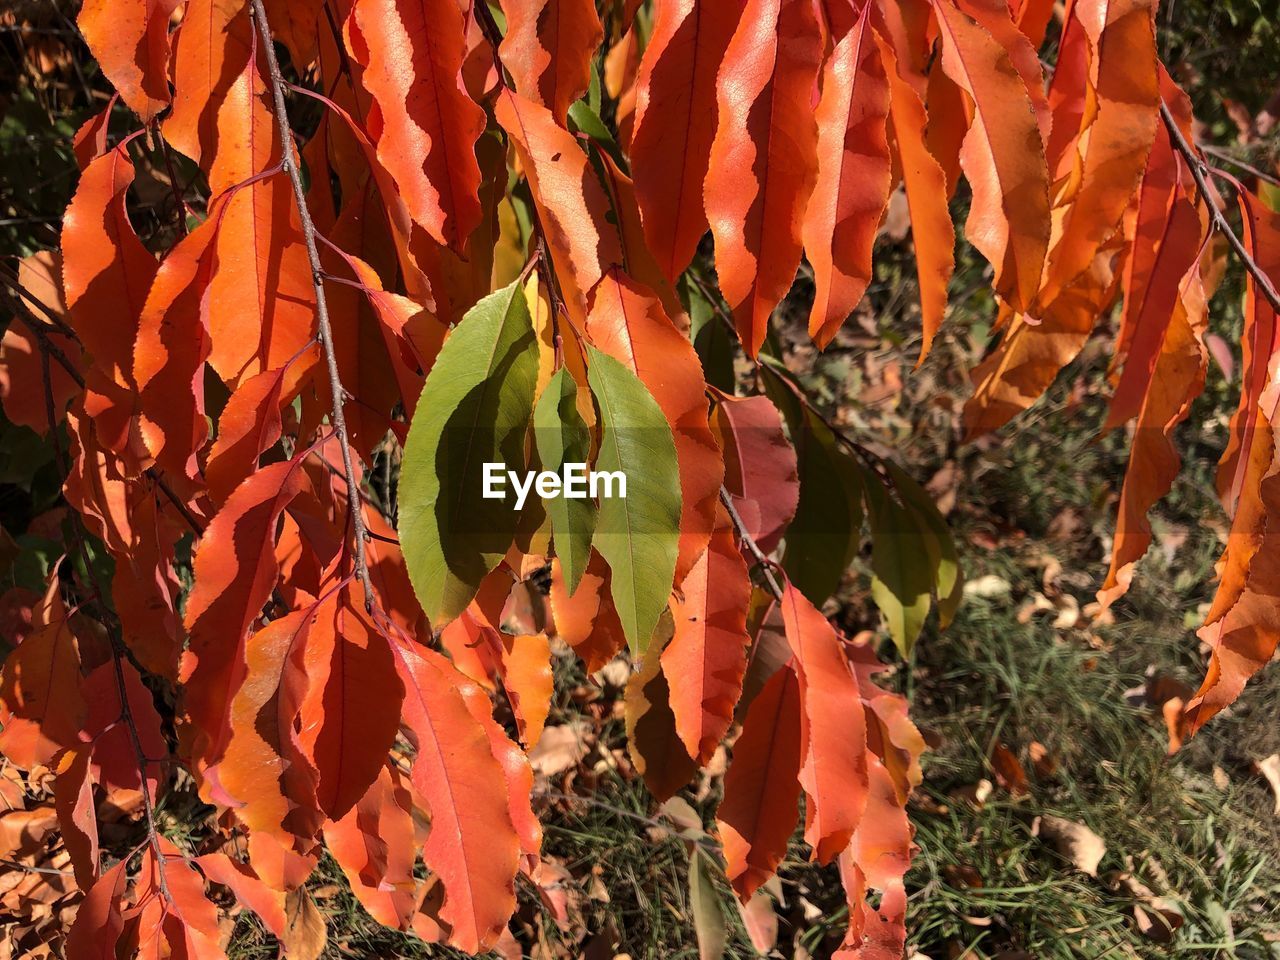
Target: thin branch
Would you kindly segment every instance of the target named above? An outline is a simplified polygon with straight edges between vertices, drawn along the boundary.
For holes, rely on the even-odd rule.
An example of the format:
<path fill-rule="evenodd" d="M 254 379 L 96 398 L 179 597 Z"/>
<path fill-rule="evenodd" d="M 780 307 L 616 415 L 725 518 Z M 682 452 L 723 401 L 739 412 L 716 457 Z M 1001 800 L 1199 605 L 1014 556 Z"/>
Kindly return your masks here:
<path fill-rule="evenodd" d="M 1241 169 L 1260 180 L 1276 186 L 1280 186 L 1280 178 L 1236 157 L 1227 151 L 1209 144 L 1200 144 L 1201 151 L 1217 159 Z"/>
<path fill-rule="evenodd" d="M 762 576 L 775 599 L 781 602 L 783 598 L 783 591 L 773 573 L 773 562 L 763 552 L 747 530 L 745 524 L 737 510 L 727 489 L 722 485 L 719 493 L 721 501 L 729 516 L 741 542 L 752 556 L 761 572 Z"/>
<path fill-rule="evenodd" d="M 1167 104 L 1162 101 L 1160 108 L 1162 118 L 1175 147 L 1185 160 L 1209 212 L 1215 229 L 1222 233 L 1273 310 L 1280 312 L 1280 297 L 1267 274 L 1258 265 L 1226 219 L 1225 215 L 1212 201 L 1210 188 L 1207 178 L 1207 166 L 1184 136 Z"/>
<path fill-rule="evenodd" d="M 331 418 L 339 444 L 347 487 L 349 510 L 353 532 L 355 573 L 365 592 L 366 609 L 372 610 L 374 596 L 365 558 L 366 529 L 344 413 L 344 402 L 347 396 L 339 375 L 324 287 L 324 275 L 316 240 L 316 229 L 307 204 L 303 182 L 296 160 L 296 145 L 287 112 L 284 91 L 286 85 L 275 52 L 270 27 L 262 0 L 251 0 L 251 8 L 266 58 L 282 149 L 282 164 L 291 182 L 312 274 L 312 281 L 316 299 L 318 334 L 325 355 L 332 398 Z"/>

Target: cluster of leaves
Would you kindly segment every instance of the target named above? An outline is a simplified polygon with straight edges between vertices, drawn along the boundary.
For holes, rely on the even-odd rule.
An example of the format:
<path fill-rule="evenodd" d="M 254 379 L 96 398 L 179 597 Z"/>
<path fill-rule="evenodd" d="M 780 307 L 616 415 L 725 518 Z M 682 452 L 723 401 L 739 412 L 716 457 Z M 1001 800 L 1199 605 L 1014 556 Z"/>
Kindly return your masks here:
<path fill-rule="evenodd" d="M 807 327 L 826 346 L 868 290 L 875 241 L 895 191 L 910 213 L 925 355 L 944 319 L 956 237 L 948 202 L 967 185 L 966 239 L 990 264 L 999 340 L 979 367 L 965 417 L 971 436 L 998 428 L 1040 396 L 1122 297 L 1110 427 L 1137 420 L 1105 605 L 1123 593 L 1151 537 L 1145 513 L 1168 490 L 1179 463 L 1171 437 L 1204 383 L 1206 306 L 1223 254 L 1211 241 L 1217 202 L 1193 147 L 1191 104 L 1160 65 L 1150 0 L 1073 0 L 1059 19 L 1052 78 L 1038 55 L 1055 12 L 1048 0 L 617 0 L 507 0 L 499 9 L 480 0 L 87 0 L 78 27 L 116 95 L 72 140 L 80 175 L 57 245 L 5 270 L 4 404 L 9 420 L 50 436 L 64 480 L 67 556 L 48 566 L 43 594 L 11 595 L 23 630 L 0 675 L 0 752 L 17 767 L 54 769 L 57 820 L 84 899 L 65 942 L 68 955 L 220 956 L 210 884 L 224 886 L 282 936 L 286 903 L 327 849 L 375 920 L 464 950 L 517 949 L 508 930 L 519 875 L 548 890 L 527 751 L 540 741 L 552 696 L 552 641 L 563 641 L 594 671 L 624 651 L 639 664 L 624 698 L 630 755 L 655 797 L 669 799 L 735 734 L 716 822 L 728 878 L 745 903 L 774 875 L 801 814 L 814 860 L 838 864 L 850 907 L 841 956 L 885 959 L 903 954 L 912 833 L 904 811 L 924 746 L 901 697 L 878 687 L 875 650 L 843 636 L 821 612 L 870 531 L 871 594 L 898 649 L 907 654 L 934 606 L 945 627 L 962 595 L 956 548 L 929 495 L 893 462 L 874 455 L 824 419 L 783 364 L 768 321 L 806 263 L 815 291 Z M 1183 714 L 1192 731 L 1228 703 L 1275 649 L 1280 571 L 1274 538 L 1277 299 L 1266 277 L 1280 255 L 1280 217 L 1237 184 L 1250 259 L 1244 385 L 1219 488 L 1234 518 L 1217 599 L 1202 634 L 1214 649 L 1208 677 Z M 521 472 L 580 462 L 627 476 L 626 498 L 485 498 L 485 463 Z M 248 859 L 182 849 L 158 830 L 153 806 L 182 768 Z M 163 158 L 174 195 L 175 228 L 140 238 L 133 216 L 141 154 Z M 101 809 L 120 804 L 141 814 L 142 842 L 109 865 L 100 851 Z M 738 395 L 735 336 L 757 392 Z"/>

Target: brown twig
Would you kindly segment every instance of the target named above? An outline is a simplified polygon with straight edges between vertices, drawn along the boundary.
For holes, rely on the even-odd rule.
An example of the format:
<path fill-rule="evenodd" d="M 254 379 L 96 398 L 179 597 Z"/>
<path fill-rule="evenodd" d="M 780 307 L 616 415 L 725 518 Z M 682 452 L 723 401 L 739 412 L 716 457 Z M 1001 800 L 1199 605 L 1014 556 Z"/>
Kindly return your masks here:
<path fill-rule="evenodd" d="M 1273 310 L 1280 312 L 1280 297 L 1267 274 L 1260 268 L 1226 218 L 1224 213 L 1213 203 L 1207 176 L 1207 166 L 1184 136 L 1167 104 L 1162 101 L 1160 107 L 1161 116 L 1175 147 L 1185 160 L 1211 217 L 1213 227 L 1222 233 Z"/>
<path fill-rule="evenodd" d="M 309 258 L 316 301 L 318 335 L 325 355 L 332 398 L 331 416 L 343 463 L 353 535 L 355 573 L 365 592 L 366 609 L 372 610 L 374 596 L 365 558 L 366 529 L 344 413 L 344 402 L 347 396 L 339 375 L 324 287 L 324 275 L 317 244 L 315 226 L 309 211 L 300 170 L 296 161 L 296 145 L 287 112 L 284 91 L 286 85 L 274 49 L 270 27 L 262 0 L 251 0 L 251 7 L 266 59 L 282 150 L 282 164 L 291 182 L 305 245 Z"/>
<path fill-rule="evenodd" d="M 720 499 L 728 514 L 741 542 L 751 555 L 761 572 L 762 576 L 775 599 L 781 603 L 783 597 L 783 590 L 773 574 L 773 562 L 763 552 L 747 530 L 745 524 L 737 510 L 727 489 L 722 485 L 719 492 Z"/>

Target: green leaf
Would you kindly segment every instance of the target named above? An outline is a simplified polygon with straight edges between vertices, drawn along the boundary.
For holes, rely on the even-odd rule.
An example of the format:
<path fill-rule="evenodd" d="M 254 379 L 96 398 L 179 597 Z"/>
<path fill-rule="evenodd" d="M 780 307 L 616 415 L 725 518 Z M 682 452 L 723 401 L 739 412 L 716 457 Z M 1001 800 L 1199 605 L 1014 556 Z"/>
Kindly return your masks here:
<path fill-rule="evenodd" d="M 690 320 L 690 334 L 703 369 L 706 382 L 730 394 L 734 392 L 736 385 L 733 341 L 728 327 L 716 314 L 716 307 L 708 301 L 701 288 L 686 274 L 682 284 Z"/>
<path fill-rule="evenodd" d="M 564 480 L 563 466 L 567 463 L 589 463 L 590 433 L 576 407 L 577 391 L 575 381 L 562 367 L 553 376 L 541 394 L 534 411 L 536 449 L 543 469 L 558 474 Z M 550 518 L 556 554 L 561 563 L 568 593 L 573 594 L 588 563 L 592 537 L 596 521 L 596 505 L 589 499 L 571 499 L 560 495 L 542 500 Z"/>
<path fill-rule="evenodd" d="M 871 594 L 885 620 L 894 643 L 905 658 L 910 656 L 911 650 L 922 629 L 929 610 L 933 580 L 933 565 L 926 545 L 928 540 L 915 513 L 898 504 L 879 481 L 866 483 L 866 489 L 873 543 Z"/>
<path fill-rule="evenodd" d="M 934 592 L 938 600 L 941 628 L 947 627 L 953 619 L 963 595 L 963 573 L 960 567 L 958 554 L 950 529 L 931 496 L 896 464 L 886 463 L 889 473 L 905 507 L 913 513 L 921 533 L 924 548 L 931 562 L 933 570 Z"/>
<path fill-rule="evenodd" d="M 482 578 L 500 562 L 512 543 L 518 520 L 512 483 L 504 484 L 506 499 L 484 499 L 484 463 L 496 462 L 521 473 L 525 470 L 524 441 L 532 412 L 538 365 L 538 348 L 525 297 L 517 282 L 480 300 L 451 332 L 426 380 L 407 439 L 399 486 L 399 533 L 411 581 L 429 619 L 437 629 L 458 616 L 472 599 Z"/>
<path fill-rule="evenodd" d="M 690 900 L 699 952 L 699 960 L 720 960 L 724 956 L 728 938 L 728 921 L 711 872 L 719 868 L 701 848 L 695 847 L 690 857 L 690 873 L 689 884 Z"/>
<path fill-rule="evenodd" d="M 643 655 L 672 589 L 678 546 L 682 500 L 675 445 L 667 419 L 642 382 L 620 362 L 588 345 L 588 381 L 599 410 L 602 433 L 595 471 L 620 472 L 626 477 L 626 497 L 601 497 L 593 545 L 610 566 L 612 597 L 633 655 Z"/>
<path fill-rule="evenodd" d="M 799 399 L 793 387 L 768 365 L 760 365 L 766 391 L 784 417 L 796 451 L 800 490 L 796 514 L 786 532 L 783 566 L 791 582 L 817 607 L 836 591 L 860 544 L 862 523 L 862 469 L 840 445 L 830 428 Z"/>

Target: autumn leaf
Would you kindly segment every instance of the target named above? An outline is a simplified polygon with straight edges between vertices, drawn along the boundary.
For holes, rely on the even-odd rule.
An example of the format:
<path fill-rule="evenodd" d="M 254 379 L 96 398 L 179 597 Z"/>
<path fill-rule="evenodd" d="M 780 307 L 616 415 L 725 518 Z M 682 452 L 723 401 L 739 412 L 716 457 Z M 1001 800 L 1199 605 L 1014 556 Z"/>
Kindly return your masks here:
<path fill-rule="evenodd" d="M 425 384 L 419 402 L 424 415 L 416 417 L 408 437 L 400 484 L 400 532 L 410 575 L 427 616 L 439 628 L 464 611 L 483 577 L 505 556 L 515 532 L 514 493 L 507 484 L 504 499 L 484 498 L 483 464 L 501 462 L 506 470 L 523 471 L 525 433 L 532 415 L 537 364 L 537 348 L 525 298 L 517 282 L 478 303 L 450 336 Z"/>
<path fill-rule="evenodd" d="M 718 118 L 704 185 L 705 208 L 715 242 L 715 261 L 720 287 L 734 315 L 739 337 L 748 355 L 755 357 L 763 344 L 770 315 L 791 286 L 801 257 L 801 221 L 818 174 L 818 130 L 810 104 L 822 57 L 823 38 L 812 5 L 804 0 L 748 0 L 729 44 L 716 82 Z"/>

